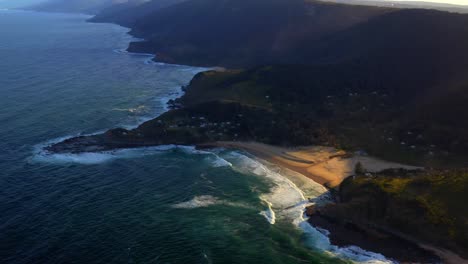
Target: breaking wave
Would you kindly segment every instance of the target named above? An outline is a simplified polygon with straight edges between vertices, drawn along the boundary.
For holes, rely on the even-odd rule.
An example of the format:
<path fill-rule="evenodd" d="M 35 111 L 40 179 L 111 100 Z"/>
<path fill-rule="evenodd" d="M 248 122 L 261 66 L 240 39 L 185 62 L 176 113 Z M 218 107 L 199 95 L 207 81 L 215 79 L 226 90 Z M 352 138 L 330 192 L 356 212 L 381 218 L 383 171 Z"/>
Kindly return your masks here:
<path fill-rule="evenodd" d="M 251 208 L 251 207 L 245 204 L 236 202 L 233 202 L 225 200 L 209 195 L 199 195 L 201 196 L 196 196 L 192 198 L 192 199 L 188 201 L 182 202 L 172 205 L 173 208 L 182 209 L 191 209 L 209 207 L 209 206 L 218 205 L 247 208 Z"/>
<path fill-rule="evenodd" d="M 185 209 L 189 209 L 206 207 L 218 204 L 222 202 L 222 201 L 217 198 L 210 195 L 203 195 L 201 196 L 196 196 L 192 199 L 188 201 L 179 203 L 172 206 L 174 208 Z"/>
<path fill-rule="evenodd" d="M 315 228 L 307 222 L 305 215 L 305 209 L 309 206 L 327 199 L 327 190 L 322 186 L 316 183 L 311 183 L 311 179 L 300 179 L 305 177 L 299 174 L 289 171 L 283 171 L 280 169 L 237 152 L 230 152 L 225 158 L 233 164 L 233 169 L 237 170 L 242 173 L 252 173 L 258 176 L 264 177 L 273 183 L 269 193 L 261 194 L 260 199 L 266 204 L 266 210 L 259 212 L 270 224 L 274 224 L 278 221 L 287 221 L 293 224 L 302 230 L 305 237 L 307 246 L 316 249 L 322 250 L 334 256 L 350 260 L 357 263 L 374 264 L 391 264 L 396 262 L 385 258 L 382 254 L 366 251 L 356 246 L 342 247 L 332 245 L 328 237 L 329 233 L 327 230 Z"/>

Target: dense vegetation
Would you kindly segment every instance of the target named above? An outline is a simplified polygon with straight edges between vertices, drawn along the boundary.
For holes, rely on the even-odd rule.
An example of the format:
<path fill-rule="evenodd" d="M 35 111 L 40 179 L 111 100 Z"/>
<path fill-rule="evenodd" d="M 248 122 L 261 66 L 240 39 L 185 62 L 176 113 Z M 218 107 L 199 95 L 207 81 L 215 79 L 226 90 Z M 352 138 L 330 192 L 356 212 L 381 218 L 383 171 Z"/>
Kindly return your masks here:
<path fill-rule="evenodd" d="M 338 193 L 340 203 L 320 208 L 320 213 L 326 218 L 337 223 L 352 223 L 358 226 L 379 228 L 405 236 L 415 237 L 423 243 L 428 243 L 453 250 L 462 256 L 467 257 L 468 247 L 468 210 L 464 201 L 468 200 L 468 170 L 443 171 L 408 172 L 400 170 L 390 170 L 371 176 L 360 175 L 354 178 L 349 178 L 342 183 Z"/>
<path fill-rule="evenodd" d="M 439 107 L 429 104 L 413 107 L 420 102 L 421 94 L 430 94 L 432 87 L 426 86 L 410 89 L 396 89 L 370 76 L 360 65 L 334 66 L 268 66 L 245 71 L 205 72 L 195 77 L 191 84 L 186 90 L 186 94 L 174 104 L 188 106 L 215 101 L 234 102 L 247 106 L 263 109 L 274 121 L 273 127 L 268 126 L 266 130 L 271 132 L 260 132 L 261 136 L 255 136 L 255 140 L 262 138 L 264 142 L 281 145 L 325 144 L 350 149 L 363 148 L 376 155 L 390 159 L 437 167 L 453 165 L 466 166 L 464 159 L 468 145 L 468 118 L 460 118 L 467 113 L 463 109 L 468 89 L 460 89 L 456 91 L 440 91 L 435 97 L 426 96 L 427 101 L 439 102 Z"/>

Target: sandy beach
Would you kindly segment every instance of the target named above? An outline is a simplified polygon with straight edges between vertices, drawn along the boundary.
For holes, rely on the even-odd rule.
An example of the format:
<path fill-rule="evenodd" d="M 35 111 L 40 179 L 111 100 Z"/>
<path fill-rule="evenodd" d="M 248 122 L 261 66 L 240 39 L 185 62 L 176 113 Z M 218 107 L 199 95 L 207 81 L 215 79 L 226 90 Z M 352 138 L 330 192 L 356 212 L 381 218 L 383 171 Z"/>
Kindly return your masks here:
<path fill-rule="evenodd" d="M 309 146 L 290 148 L 274 146 L 255 142 L 242 142 L 222 141 L 200 145 L 200 147 L 219 147 L 243 150 L 259 158 L 267 161 L 280 167 L 299 173 L 296 177 L 287 177 L 303 188 L 303 184 L 307 185 L 306 180 L 298 176 L 302 175 L 328 188 L 332 188 L 338 186 L 344 179 L 355 174 L 355 166 L 359 161 L 367 172 L 373 173 L 388 169 L 400 169 L 415 170 L 423 168 L 386 161 L 373 157 L 356 153 L 349 153 L 345 151 L 330 147 L 318 146 Z M 403 236 L 397 236 L 433 253 L 438 256 L 446 263 L 455 264 L 468 262 L 453 252 L 429 245 L 409 237 Z"/>
<path fill-rule="evenodd" d="M 241 142 L 223 141 L 206 144 L 201 147 L 208 146 L 229 148 L 240 149 L 267 161 L 299 173 L 309 178 L 318 183 L 331 188 L 338 186 L 344 179 L 354 174 L 355 166 L 359 161 L 367 172 L 379 172 L 386 169 L 401 168 L 410 170 L 421 169 L 420 167 L 411 166 L 382 160 L 369 156 L 350 153 L 330 147 L 316 146 L 310 146 L 290 148 L 280 147 L 253 142 Z"/>

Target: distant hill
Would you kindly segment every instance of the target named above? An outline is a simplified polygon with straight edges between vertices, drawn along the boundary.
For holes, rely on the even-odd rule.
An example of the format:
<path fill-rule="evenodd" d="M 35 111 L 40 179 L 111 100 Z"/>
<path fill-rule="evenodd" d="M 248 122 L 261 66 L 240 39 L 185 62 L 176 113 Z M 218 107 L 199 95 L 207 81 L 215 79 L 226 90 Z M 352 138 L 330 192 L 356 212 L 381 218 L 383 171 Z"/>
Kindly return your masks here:
<path fill-rule="evenodd" d="M 113 5 L 100 11 L 94 18 L 90 19 L 90 21 L 95 22 L 112 22 L 121 25 L 127 26 L 134 25 L 140 20 L 166 7 L 187 1 L 188 0 L 154 0 L 150 1 L 146 1 L 142 3 L 129 2 Z"/>
<path fill-rule="evenodd" d="M 380 6 L 385 7 L 404 8 L 408 8 L 415 9 L 415 8 L 422 9 L 432 9 L 436 10 L 453 12 L 462 13 L 468 13 L 468 5 L 459 5 L 443 3 L 428 2 L 420 1 L 402 1 L 394 0 L 396 1 L 384 0 L 323 0 L 323 1 L 336 3 L 356 5 Z"/>
<path fill-rule="evenodd" d="M 448 63 L 448 59 L 441 55 L 440 51 L 450 47 L 454 43 L 466 43 L 467 16 L 431 10 L 402 9 L 339 4 L 308 0 L 190 0 L 160 8 L 170 1 L 152 1 L 140 7 L 118 12 L 98 15 L 92 21 L 115 22 L 132 28 L 132 34 L 148 40 L 144 42 L 131 43 L 131 51 L 139 51 L 157 54 L 158 60 L 183 64 L 210 66 L 245 67 L 280 63 L 301 64 L 332 63 L 372 56 L 369 60 L 379 61 L 377 57 L 388 53 L 387 49 L 395 51 L 402 48 L 408 52 L 417 52 L 419 56 L 426 56 L 436 62 L 435 55 Z M 447 56 L 456 58 L 466 52 L 460 44 Z M 388 56 L 397 63 L 406 61 L 399 53 Z M 152 5 L 158 6 L 152 12 L 150 8 L 143 8 Z M 436 39 L 430 39 L 434 36 L 442 36 Z"/>
<path fill-rule="evenodd" d="M 419 150 L 419 155 L 437 152 L 439 156 L 451 153 L 463 155 L 468 146 L 468 112 L 464 110 L 468 95 L 468 15 L 423 9 L 403 9 L 339 4 L 308 0 L 191 0 L 162 8 L 131 20 L 126 20 L 133 34 L 148 40 L 132 43 L 129 50 L 155 53 L 158 60 L 190 65 L 223 66 L 230 68 L 255 68 L 230 77 L 216 89 L 226 88 L 235 97 L 221 100 L 238 101 L 240 97 L 251 98 L 257 103 L 264 96 L 279 100 L 274 104 L 283 111 L 284 104 L 307 106 L 293 112 L 302 117 L 311 116 L 304 123 L 328 130 L 331 135 L 340 137 L 341 144 L 367 147 L 380 155 L 414 147 Z M 233 90 L 231 87 L 247 87 L 248 93 L 243 90 Z M 199 94 L 207 99 L 206 92 L 202 90 Z M 118 17 L 106 17 L 112 21 L 118 21 Z M 302 137 L 299 143 L 311 143 Z M 383 144 L 385 151 L 378 150 Z M 265 68 L 261 65 L 275 65 Z M 312 133 L 319 132 L 303 130 Z"/>
<path fill-rule="evenodd" d="M 135 6 L 142 3 L 149 1 L 147 0 L 49 0 L 36 5 L 31 6 L 28 8 L 39 11 L 54 12 L 77 13 L 96 14 L 103 10 L 112 6 L 117 5 L 123 4 Z"/>
<path fill-rule="evenodd" d="M 17 8 L 21 8 L 33 5 L 36 5 L 42 2 L 48 1 L 46 0 L 13 0 L 15 1 L 9 0 L 0 0 L 0 8 L 3 9 Z"/>
<path fill-rule="evenodd" d="M 139 12 L 128 10 L 129 15 L 133 13 L 136 18 L 125 25 L 132 28 L 132 32 L 135 36 L 146 38 L 147 42 L 131 44 L 131 50 L 158 53 L 160 59 L 165 61 L 196 65 L 215 65 L 235 67 L 251 66 L 280 62 L 301 62 L 302 51 L 295 51 L 296 47 L 307 43 L 311 44 L 323 38 L 393 10 L 388 8 L 342 5 L 311 1 L 291 0 L 192 0 L 177 4 L 143 15 Z M 121 22 L 120 16 L 102 18 L 98 15 L 94 21 L 113 22 Z"/>

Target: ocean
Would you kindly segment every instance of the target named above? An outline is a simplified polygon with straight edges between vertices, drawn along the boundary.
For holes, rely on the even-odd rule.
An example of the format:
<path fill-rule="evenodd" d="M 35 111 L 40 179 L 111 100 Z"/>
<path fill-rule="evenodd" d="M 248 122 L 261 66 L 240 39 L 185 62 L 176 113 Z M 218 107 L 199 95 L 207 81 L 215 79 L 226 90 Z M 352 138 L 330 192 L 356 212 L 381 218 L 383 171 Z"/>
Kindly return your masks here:
<path fill-rule="evenodd" d="M 182 94 L 181 88 L 197 73 L 208 69 L 152 62 L 149 55 L 131 54 L 124 51 L 132 39 L 127 29 L 116 25 L 87 23 L 88 16 L 0 10 L 0 263 L 288 263 L 341 263 L 350 261 L 364 263 L 392 263 L 379 254 L 367 252 L 355 247 L 340 248 L 330 245 L 325 230 L 317 230 L 304 222 L 303 213 L 304 206 L 326 192 L 319 184 L 304 181 L 300 176 L 260 161 L 245 153 L 229 150 L 198 151 L 189 146 L 167 146 L 96 153 L 50 155 L 41 151 L 43 146 L 71 136 L 101 132 L 114 127 L 131 128 L 166 111 L 166 101 Z"/>

